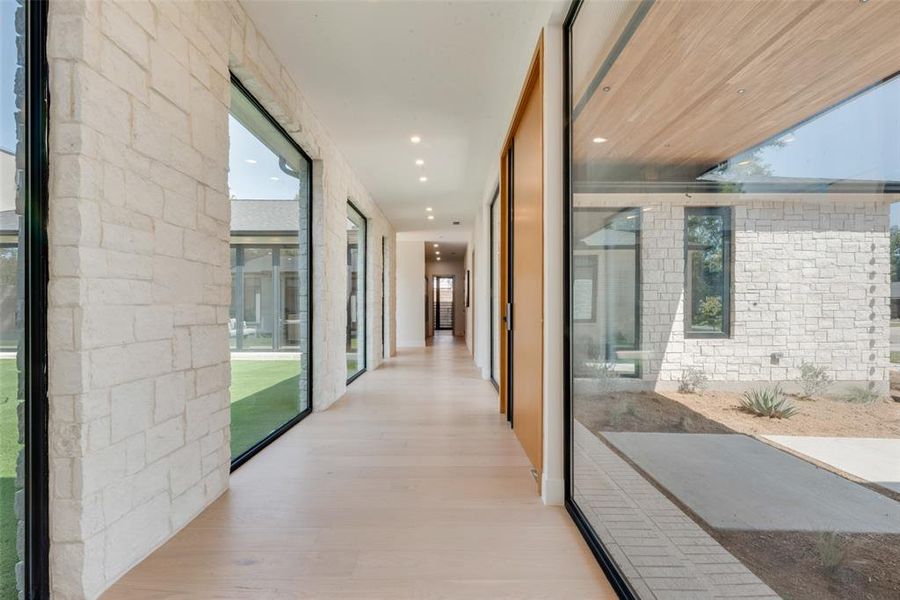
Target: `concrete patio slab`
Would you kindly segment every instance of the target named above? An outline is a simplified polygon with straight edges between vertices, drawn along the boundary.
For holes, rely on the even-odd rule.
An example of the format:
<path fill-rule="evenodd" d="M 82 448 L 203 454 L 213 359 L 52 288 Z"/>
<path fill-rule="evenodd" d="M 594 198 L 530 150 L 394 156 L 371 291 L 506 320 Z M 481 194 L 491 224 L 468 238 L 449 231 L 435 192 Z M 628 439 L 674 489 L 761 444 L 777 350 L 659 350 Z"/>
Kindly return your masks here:
<path fill-rule="evenodd" d="M 857 438 L 765 435 L 764 438 L 806 456 L 834 467 L 839 470 L 869 482 L 875 483 L 900 493 L 900 439 L 882 438 Z"/>
<path fill-rule="evenodd" d="M 603 431 L 602 436 L 711 526 L 719 529 L 773 531 L 823 531 L 849 533 L 900 533 L 900 503 L 758 440 L 737 434 L 625 433 Z"/>

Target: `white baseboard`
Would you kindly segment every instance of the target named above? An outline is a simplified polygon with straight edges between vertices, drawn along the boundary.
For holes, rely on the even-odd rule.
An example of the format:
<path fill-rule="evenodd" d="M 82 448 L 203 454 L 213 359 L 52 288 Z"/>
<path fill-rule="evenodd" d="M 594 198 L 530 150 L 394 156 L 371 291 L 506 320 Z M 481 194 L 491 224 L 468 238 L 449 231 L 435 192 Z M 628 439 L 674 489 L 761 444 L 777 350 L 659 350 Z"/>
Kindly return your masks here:
<path fill-rule="evenodd" d="M 551 505 L 555 506 L 564 504 L 565 496 L 565 483 L 564 479 L 551 479 L 543 474 L 541 487 L 542 491 L 542 500 L 545 505 Z"/>

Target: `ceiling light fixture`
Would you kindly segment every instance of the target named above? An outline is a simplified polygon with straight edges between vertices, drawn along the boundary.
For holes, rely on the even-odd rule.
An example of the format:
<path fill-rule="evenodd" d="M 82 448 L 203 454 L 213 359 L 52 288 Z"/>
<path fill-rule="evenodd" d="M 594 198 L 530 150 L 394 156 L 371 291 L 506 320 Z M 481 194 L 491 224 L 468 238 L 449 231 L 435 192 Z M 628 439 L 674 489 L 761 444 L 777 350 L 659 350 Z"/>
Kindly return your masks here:
<path fill-rule="evenodd" d="M 414 135 L 410 137 L 410 142 L 414 144 L 417 144 L 421 142 L 421 137 L 417 135 Z"/>
<path fill-rule="evenodd" d="M 796 138 L 791 134 L 788 134 L 779 140 L 783 143 L 789 143 L 794 142 Z"/>
<path fill-rule="evenodd" d="M 269 180 L 274 181 L 279 181 L 280 179 L 279 177 L 273 176 L 269 178 L 271 179 Z"/>
<path fill-rule="evenodd" d="M 440 261 L 442 259 L 439 257 L 437 257 L 437 261 Z"/>
<path fill-rule="evenodd" d="M 745 88 L 741 88 L 737 90 L 737 94 L 742 95 L 746 92 Z"/>
<path fill-rule="evenodd" d="M 423 166 L 424 164 L 424 160 L 422 159 L 417 159 L 416 158 L 415 163 L 417 166 Z"/>
<path fill-rule="evenodd" d="M 432 207 L 427 207 L 426 210 L 428 212 L 432 212 Z"/>
<path fill-rule="evenodd" d="M 435 251 L 436 256 L 437 255 L 439 255 L 442 253 L 439 251 Z"/>
<path fill-rule="evenodd" d="M 601 144 L 607 142 L 607 138 L 601 137 L 597 137 L 593 138 L 593 143 L 597 144 Z"/>
<path fill-rule="evenodd" d="M 257 164 L 257 160 L 247 158 L 249 159 L 245 159 L 245 162 L 249 164 Z"/>
<path fill-rule="evenodd" d="M 425 176 L 421 176 L 420 178 L 419 176 L 419 181 L 422 182 L 427 182 L 428 180 L 429 179 Z"/>
<path fill-rule="evenodd" d="M 433 245 L 434 248 L 438 248 L 439 246 L 440 245 L 436 243 L 434 244 Z"/>
<path fill-rule="evenodd" d="M 740 167 L 741 166 L 749 165 L 752 161 L 748 159 L 749 160 L 743 160 L 737 163 Z"/>

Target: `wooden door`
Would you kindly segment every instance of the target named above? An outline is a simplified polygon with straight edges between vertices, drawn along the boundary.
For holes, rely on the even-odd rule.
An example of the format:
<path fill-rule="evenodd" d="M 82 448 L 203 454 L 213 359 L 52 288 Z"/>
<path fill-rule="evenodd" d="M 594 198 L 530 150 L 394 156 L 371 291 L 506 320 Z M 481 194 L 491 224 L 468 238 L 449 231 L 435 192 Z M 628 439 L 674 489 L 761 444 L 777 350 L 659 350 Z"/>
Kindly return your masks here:
<path fill-rule="evenodd" d="M 510 198 L 511 219 L 512 279 L 510 288 L 512 298 L 511 365 L 513 405 L 513 428 L 537 472 L 540 473 L 542 465 L 543 315 L 543 160 L 542 127 L 542 90 L 538 79 L 530 92 L 514 137 L 513 145 L 512 192 Z"/>

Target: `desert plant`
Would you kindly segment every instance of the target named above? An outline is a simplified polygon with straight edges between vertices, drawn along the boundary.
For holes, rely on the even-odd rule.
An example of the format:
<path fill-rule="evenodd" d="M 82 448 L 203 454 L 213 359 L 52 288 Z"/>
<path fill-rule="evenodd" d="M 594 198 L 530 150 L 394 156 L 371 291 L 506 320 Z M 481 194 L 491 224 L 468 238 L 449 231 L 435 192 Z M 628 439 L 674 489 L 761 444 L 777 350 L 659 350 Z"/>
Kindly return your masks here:
<path fill-rule="evenodd" d="M 593 369 L 595 373 L 595 378 L 597 382 L 598 391 L 602 394 L 612 391 L 615 384 L 615 380 L 618 376 L 614 368 L 613 364 L 601 360 L 593 364 Z"/>
<path fill-rule="evenodd" d="M 780 385 L 750 390 L 743 394 L 740 407 L 745 411 L 754 415 L 780 419 L 789 418 L 798 412 L 783 392 Z"/>
<path fill-rule="evenodd" d="M 849 403 L 864 404 L 870 404 L 880 399 L 879 394 L 868 388 L 861 386 L 852 386 L 841 398 L 842 400 Z"/>
<path fill-rule="evenodd" d="M 842 544 L 839 534 L 832 532 L 824 532 L 818 538 L 816 544 L 820 561 L 825 570 L 830 572 L 836 570 L 844 560 L 846 552 Z"/>
<path fill-rule="evenodd" d="M 702 394 L 708 384 L 708 378 L 702 369 L 692 367 L 682 372 L 679 384 L 678 391 L 682 393 L 691 394 L 695 393 Z"/>
<path fill-rule="evenodd" d="M 814 364 L 809 362 L 803 362 L 800 367 L 800 374 L 797 380 L 801 387 L 802 392 L 801 397 L 805 399 L 809 399 L 816 395 L 821 395 L 831 384 L 831 379 L 824 367 L 818 367 Z"/>

